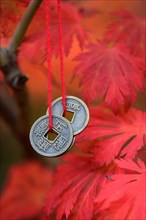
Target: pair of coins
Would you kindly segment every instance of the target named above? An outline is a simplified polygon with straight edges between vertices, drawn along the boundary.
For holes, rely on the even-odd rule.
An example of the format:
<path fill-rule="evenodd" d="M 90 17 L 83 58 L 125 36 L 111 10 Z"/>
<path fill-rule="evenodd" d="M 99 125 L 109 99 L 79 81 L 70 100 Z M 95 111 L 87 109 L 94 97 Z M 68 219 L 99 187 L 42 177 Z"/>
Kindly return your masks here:
<path fill-rule="evenodd" d="M 74 136 L 78 134 L 87 126 L 89 119 L 89 112 L 88 108 L 84 102 L 80 99 L 76 97 L 72 96 L 67 96 L 66 99 L 66 107 L 68 118 L 70 119 L 66 119 L 63 115 L 62 97 L 61 99 L 61 97 L 52 102 L 52 106 L 53 118 L 52 116 L 53 127 L 53 131 L 55 135 L 54 139 L 53 140 L 49 140 L 49 130 L 48 119 L 49 121 L 48 109 L 46 115 L 43 116 L 38 119 L 32 126 L 30 132 L 30 141 L 32 146 L 36 152 L 44 156 L 53 157 L 59 156 L 63 154 L 71 148 L 75 140 Z"/>

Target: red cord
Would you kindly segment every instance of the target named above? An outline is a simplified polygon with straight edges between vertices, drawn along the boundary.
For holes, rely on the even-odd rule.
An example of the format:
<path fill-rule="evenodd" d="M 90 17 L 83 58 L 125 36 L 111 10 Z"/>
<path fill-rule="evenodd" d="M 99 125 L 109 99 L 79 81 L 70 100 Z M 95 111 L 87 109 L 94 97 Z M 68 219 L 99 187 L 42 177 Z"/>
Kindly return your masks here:
<path fill-rule="evenodd" d="M 48 107 L 49 119 L 48 124 L 51 131 L 53 126 L 52 117 L 52 91 L 51 74 L 51 70 L 52 72 L 51 67 L 51 46 L 50 41 L 51 43 L 50 36 L 50 0 L 45 0 L 46 2 L 46 23 L 47 37 L 46 35 L 47 41 L 46 39 L 47 45 L 47 54 L 48 70 Z"/>
<path fill-rule="evenodd" d="M 60 59 L 61 75 L 61 79 L 62 95 L 62 103 L 64 112 L 63 113 L 65 116 L 66 112 L 66 91 L 65 86 L 64 67 L 64 63 L 63 48 L 63 44 L 62 29 L 62 21 L 61 16 L 62 18 L 61 9 L 61 0 L 57 0 L 58 16 L 58 25 L 59 41 L 59 49 Z"/>
<path fill-rule="evenodd" d="M 48 122 L 50 130 L 52 130 L 53 125 L 52 120 L 52 91 L 51 74 L 52 70 L 51 69 L 51 47 L 50 30 L 50 0 L 45 0 L 46 2 L 46 20 L 47 38 L 47 53 L 48 71 L 48 99 L 49 117 L 49 122 Z M 61 10 L 61 0 L 57 0 L 58 16 L 58 25 L 59 43 L 59 51 L 60 59 L 61 77 L 62 97 L 62 103 L 64 112 L 63 113 L 65 116 L 66 110 L 66 94 L 64 72 L 64 64 L 63 47 L 62 31 L 62 27 Z"/>

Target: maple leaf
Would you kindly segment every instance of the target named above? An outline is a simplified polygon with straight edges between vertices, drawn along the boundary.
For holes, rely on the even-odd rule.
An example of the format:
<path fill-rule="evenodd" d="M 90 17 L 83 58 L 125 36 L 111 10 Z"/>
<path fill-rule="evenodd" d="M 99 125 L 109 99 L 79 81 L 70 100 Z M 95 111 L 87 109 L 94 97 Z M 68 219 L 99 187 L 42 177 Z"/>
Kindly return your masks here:
<path fill-rule="evenodd" d="M 88 51 L 80 54 L 74 60 L 81 62 L 76 67 L 74 76 L 80 76 L 80 84 L 82 87 L 82 94 L 88 103 L 92 102 L 97 96 L 100 98 L 104 98 L 106 104 L 112 108 L 116 113 L 123 104 L 126 108 L 129 103 L 131 103 L 135 101 L 136 94 L 135 90 L 141 91 L 143 87 L 143 80 L 144 76 L 140 71 L 139 67 L 141 64 L 128 53 L 124 47 L 118 46 L 108 47 L 102 42 L 98 42 L 95 44 L 90 44 L 88 47 Z"/>
<path fill-rule="evenodd" d="M 44 199 L 51 185 L 52 181 L 52 174 L 50 170 L 44 167 L 44 166 L 37 162 L 28 162 L 18 165 L 16 165 L 10 169 L 9 176 L 8 174 L 7 184 L 4 189 L 1 196 L 1 218 L 5 220 L 9 220 L 11 219 L 15 220 L 26 219 L 32 219 L 41 216 Z"/>
<path fill-rule="evenodd" d="M 115 174 L 112 176 L 112 180 L 108 183 L 103 184 L 103 185 L 95 201 L 99 206 L 98 210 L 102 211 L 101 212 L 98 219 L 102 220 L 107 219 L 105 220 L 116 219 L 127 219 L 131 220 L 136 219 L 145 220 L 146 218 L 145 205 L 146 201 L 145 192 L 146 179 L 145 177 L 146 173 L 146 169 L 144 163 L 140 160 L 138 160 L 136 164 L 134 161 L 116 160 L 115 159 L 116 164 L 121 168 L 128 170 L 128 173 L 122 174 Z"/>
<path fill-rule="evenodd" d="M 83 27 L 82 22 L 82 17 L 80 13 L 74 6 L 69 3 L 63 3 L 62 1 L 62 31 L 63 43 L 64 51 L 66 56 L 68 55 L 73 42 L 73 38 L 76 37 L 79 43 L 81 49 L 83 48 L 85 43 L 87 39 L 87 30 Z M 20 49 L 26 57 L 31 59 L 30 60 L 37 54 L 38 54 L 38 48 L 39 48 L 41 55 L 41 62 L 44 62 L 46 58 L 46 50 L 47 52 L 46 43 L 46 34 L 45 17 L 44 8 L 43 10 L 42 19 L 40 16 L 39 25 L 37 24 L 39 30 L 38 32 L 36 27 L 35 30 L 31 32 L 25 37 Z M 56 2 L 50 2 L 51 4 L 50 17 L 50 24 L 51 44 L 50 42 L 51 48 L 51 55 L 54 56 L 58 57 L 59 51 L 59 44 L 58 23 L 58 14 Z"/>
<path fill-rule="evenodd" d="M 146 112 L 132 108 L 124 115 L 114 115 L 109 109 L 103 107 L 93 108 L 90 112 L 91 116 L 89 124 L 85 131 L 77 137 L 78 142 L 86 140 L 94 141 L 93 145 L 91 149 L 92 152 L 95 157 L 96 162 L 101 165 L 105 164 L 109 164 L 116 156 L 124 156 L 128 159 L 134 158 L 139 150 L 146 144 L 146 130 L 144 122 L 146 117 Z"/>
<path fill-rule="evenodd" d="M 69 154 L 64 157 L 65 164 L 61 164 L 58 169 L 56 176 L 55 183 L 53 187 L 50 191 L 47 198 L 46 202 L 45 209 L 49 217 L 50 217 L 52 213 L 56 213 L 53 219 L 60 220 L 64 218 L 72 220 L 91 219 L 94 215 L 94 199 L 101 186 L 103 182 L 107 180 L 106 175 L 110 175 L 115 167 L 113 164 L 107 167 L 99 168 L 92 160 L 92 155 L 88 154 L 81 155 L 75 154 Z"/>
<path fill-rule="evenodd" d="M 43 3 L 38 10 L 28 30 L 23 42 L 19 49 L 26 57 L 34 62 L 33 58 L 38 54 L 38 48 L 41 55 L 41 61 L 44 61 L 44 56 L 46 59 L 46 41 L 45 8 L 45 4 Z M 83 48 L 85 43 L 87 39 L 87 30 L 83 27 L 82 22 L 82 18 L 87 16 L 85 12 L 85 15 L 75 8 L 72 4 L 68 3 L 62 3 L 62 31 L 64 51 L 67 56 L 72 45 L 73 39 L 75 35 L 78 40 L 80 47 Z M 11 36 L 14 29 L 20 20 L 28 5 L 31 0 L 24 0 L 22 1 L 14 0 L 13 3 L 10 1 L 2 1 L 1 10 L 3 12 L 2 15 L 1 32 L 3 37 L 7 38 Z M 59 52 L 59 45 L 58 22 L 58 15 L 57 6 L 55 1 L 51 1 L 50 19 L 51 27 L 51 54 L 57 56 Z M 95 15 L 92 12 L 90 16 Z"/>
<path fill-rule="evenodd" d="M 139 56 L 140 58 L 145 57 L 145 39 L 146 33 L 145 22 L 146 22 L 144 18 L 140 18 L 137 16 L 127 11 L 117 11 L 111 14 L 115 16 L 116 16 L 116 21 L 109 26 L 107 31 L 105 34 L 105 40 L 109 41 L 108 42 L 112 41 L 120 43 L 125 43 L 127 47 L 128 48 L 129 48 L 131 53 L 135 56 Z"/>

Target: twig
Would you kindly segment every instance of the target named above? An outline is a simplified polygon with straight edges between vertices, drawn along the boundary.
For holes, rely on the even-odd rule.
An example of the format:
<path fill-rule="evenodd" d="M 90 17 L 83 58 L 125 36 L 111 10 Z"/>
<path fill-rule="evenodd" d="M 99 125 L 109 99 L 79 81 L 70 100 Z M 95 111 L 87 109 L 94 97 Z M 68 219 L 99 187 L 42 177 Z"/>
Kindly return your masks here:
<path fill-rule="evenodd" d="M 35 13 L 40 5 L 42 1 L 43 0 L 32 0 L 30 3 L 23 16 L 22 19 L 18 25 L 10 43 L 8 47 L 9 48 L 1 48 L 0 51 L 0 67 L 4 75 L 7 82 L 12 88 L 17 89 L 21 89 L 28 79 L 28 77 L 22 73 L 18 65 L 17 60 L 17 50 L 22 41 L 24 36 L 31 21 L 32 20 Z"/>
<path fill-rule="evenodd" d="M 17 50 L 17 49 L 21 43 L 30 23 L 34 16 L 34 15 L 39 7 L 42 1 L 43 0 L 32 0 L 29 5 L 20 22 L 18 25 L 14 34 L 8 48 L 9 48 L 9 50 L 13 51 L 13 52 Z"/>
<path fill-rule="evenodd" d="M 43 0 L 32 0 L 26 10 L 22 19 L 18 25 L 8 48 L 2 48 L 0 51 L 0 59 L 1 57 L 0 67 L 5 77 L 6 81 L 13 89 L 16 103 L 13 102 L 11 106 L 11 104 L 8 100 L 10 99 L 10 94 L 8 94 L 7 99 L 2 96 L 0 99 L 1 107 L 1 111 L 0 111 L 2 116 L 9 125 L 15 135 L 19 140 L 24 148 L 26 153 L 28 157 L 34 157 L 35 155 L 30 145 L 28 136 L 30 127 L 30 122 L 29 117 L 31 109 L 29 103 L 29 99 L 26 87 L 25 86 L 26 81 L 28 80 L 27 76 L 23 75 L 21 71 L 17 62 L 17 49 L 20 45 L 23 39 L 25 33 L 35 13 L 40 5 L 42 1 Z M 15 115 L 13 110 L 12 109 L 17 109 L 19 114 Z"/>
<path fill-rule="evenodd" d="M 1 61 L 0 66 L 3 73 L 5 77 L 6 81 L 12 88 L 17 89 L 21 89 L 28 79 L 28 77 L 22 73 L 18 65 L 17 60 L 16 53 L 14 52 L 9 51 L 7 48 L 1 48 L 0 51 L 0 59 Z"/>

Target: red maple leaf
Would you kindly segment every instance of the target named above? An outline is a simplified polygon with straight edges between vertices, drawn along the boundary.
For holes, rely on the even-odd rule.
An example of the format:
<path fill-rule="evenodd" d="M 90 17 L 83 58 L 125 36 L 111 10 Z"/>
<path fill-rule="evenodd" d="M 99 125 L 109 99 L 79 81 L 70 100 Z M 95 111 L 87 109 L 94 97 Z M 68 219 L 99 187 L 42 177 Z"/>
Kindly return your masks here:
<path fill-rule="evenodd" d="M 52 213 L 56 213 L 56 215 L 53 215 L 53 219 L 60 220 L 64 218 L 72 220 L 91 219 L 94 215 L 94 199 L 101 186 L 103 182 L 107 180 L 106 175 L 111 175 L 115 167 L 113 163 L 111 166 L 101 168 L 96 165 L 92 160 L 92 155 L 88 154 L 82 155 L 68 154 L 64 159 L 66 163 L 62 164 L 58 167 L 58 171 L 56 175 L 55 183 L 53 187 L 50 191 L 48 195 L 48 199 L 46 201 L 46 212 L 50 218 Z"/>
<path fill-rule="evenodd" d="M 8 176 L 7 183 L 1 196 L 1 206 L 0 204 L 1 212 L 1 218 L 5 220 L 9 220 L 11 219 L 15 220 L 26 219 L 32 219 L 41 216 L 44 199 L 51 185 L 52 181 L 52 174 L 50 170 L 44 167 L 44 166 L 37 162 L 28 162 L 20 165 L 16 165 L 13 167 L 11 169 Z"/>
<path fill-rule="evenodd" d="M 41 61 L 44 60 L 45 55 L 46 51 L 46 29 L 45 18 L 46 20 L 45 13 L 45 6 L 44 2 L 43 2 L 37 12 L 33 20 L 21 45 L 19 49 L 26 57 L 32 61 L 35 60 L 34 58 L 39 52 Z M 75 36 L 78 40 L 80 46 L 82 49 L 87 39 L 87 30 L 83 27 L 82 22 L 82 18 L 86 16 L 86 12 L 84 15 L 83 11 L 77 10 L 72 4 L 68 3 L 62 3 L 62 30 L 64 51 L 67 56 L 73 43 L 73 39 Z M 21 0 L 23 1 L 14 0 L 13 3 L 10 1 L 2 1 L 1 10 L 3 14 L 2 15 L 1 32 L 4 38 L 11 37 L 11 36 L 19 22 L 28 5 L 31 0 Z M 59 41 L 58 26 L 58 15 L 57 6 L 55 1 L 51 1 L 50 19 L 51 25 L 51 54 L 57 56 L 58 56 Z M 92 12 L 90 16 L 95 15 Z"/>
<path fill-rule="evenodd" d="M 115 174 L 112 176 L 112 180 L 107 183 L 103 184 L 103 185 L 95 201 L 98 205 L 97 208 L 99 213 L 97 219 L 103 220 L 118 219 L 128 219 L 135 220 L 133 219 L 141 220 L 145 220 L 146 218 L 145 206 L 146 202 L 145 192 L 146 180 L 146 169 L 144 163 L 140 160 L 139 159 L 136 163 L 132 161 L 119 160 L 115 160 L 116 163 L 119 167 L 125 169 L 123 170 L 128 170 L 128 173 L 122 174 Z"/>
<path fill-rule="evenodd" d="M 116 112 L 123 104 L 126 108 L 129 103 L 131 103 L 135 101 L 136 94 L 135 90 L 140 91 L 143 87 L 143 74 L 140 72 L 138 60 L 133 59 L 133 58 L 123 47 L 119 46 L 108 47 L 102 42 L 98 42 L 95 44 L 90 44 L 88 47 L 88 51 L 80 54 L 74 60 L 81 62 L 77 66 L 75 70 L 75 76 L 80 76 L 80 84 L 82 87 L 82 94 L 85 98 L 88 103 L 92 102 L 97 96 L 100 98 L 104 98 L 106 104 L 111 107 Z"/>
<path fill-rule="evenodd" d="M 145 22 L 146 22 L 144 18 L 139 18 L 138 16 L 134 15 L 127 11 L 119 11 L 112 13 L 115 17 L 116 15 L 116 21 L 109 26 L 107 31 L 105 34 L 105 40 L 107 40 L 109 42 L 113 41 L 116 42 L 121 43 L 125 43 L 127 47 L 128 48 L 129 48 L 131 53 L 135 56 L 139 56 L 140 58 L 145 57 L 145 39 L 146 33 Z"/>
<path fill-rule="evenodd" d="M 146 144 L 146 133 L 145 135 L 146 130 L 144 122 L 146 118 L 146 112 L 132 108 L 125 114 L 120 116 L 121 115 L 114 115 L 109 109 L 99 107 L 91 109 L 90 114 L 91 112 L 91 118 L 88 126 L 83 133 L 79 135 L 78 140 L 79 141 L 89 140 L 90 141 L 94 140 L 93 146 L 92 146 L 91 150 L 94 156 L 97 163 L 101 165 L 105 164 L 109 164 L 116 156 L 124 156 L 129 159 L 134 158 L 139 150 Z"/>
<path fill-rule="evenodd" d="M 82 22 L 82 18 L 81 14 L 74 6 L 69 3 L 63 3 L 62 1 L 62 27 L 63 45 L 66 56 L 68 55 L 72 45 L 74 37 L 76 37 L 78 41 L 81 48 L 82 49 L 87 39 L 87 30 L 83 27 Z M 36 27 L 34 31 L 29 33 L 28 34 L 25 38 L 23 43 L 20 48 L 21 51 L 31 60 L 37 53 L 38 55 L 38 47 L 39 49 L 39 53 L 41 53 L 41 62 L 43 62 L 46 57 L 46 37 L 45 14 L 45 10 L 44 8 L 42 17 L 40 17 L 38 30 L 37 28 L 38 24 L 36 24 Z M 55 2 L 51 2 L 50 21 L 51 25 L 50 29 L 51 35 L 51 55 L 55 55 L 57 57 L 59 53 L 59 44 L 58 23 L 58 14 L 56 2 L 54 1 Z"/>

